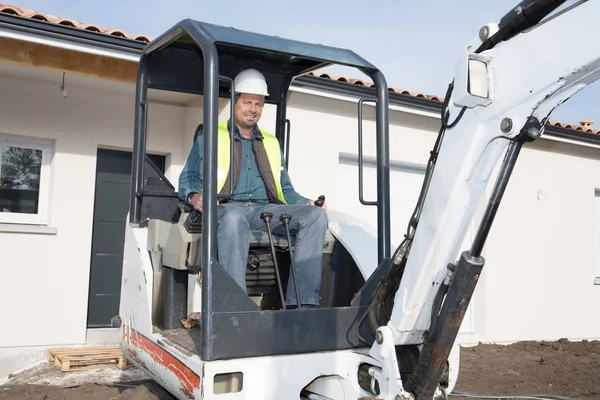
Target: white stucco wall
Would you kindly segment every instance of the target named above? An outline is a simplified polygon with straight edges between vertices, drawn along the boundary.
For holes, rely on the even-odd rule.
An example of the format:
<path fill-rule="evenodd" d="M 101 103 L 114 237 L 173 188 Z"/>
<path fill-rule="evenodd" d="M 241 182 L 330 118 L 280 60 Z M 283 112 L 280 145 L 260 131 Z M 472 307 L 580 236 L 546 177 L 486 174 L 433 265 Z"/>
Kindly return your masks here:
<path fill-rule="evenodd" d="M 486 341 L 508 342 L 520 340 L 591 339 L 600 339 L 600 320 L 597 316 L 597 306 L 600 302 L 600 285 L 594 285 L 594 250 L 600 243 L 594 243 L 593 218 L 594 189 L 600 187 L 600 150 L 576 145 L 542 140 L 525 146 L 515 168 L 487 244 L 485 255 L 487 262 L 484 273 L 484 282 L 480 290 L 485 292 L 485 311 L 482 336 Z"/>
<path fill-rule="evenodd" d="M 297 190 L 307 196 L 315 197 L 325 193 L 329 205 L 336 207 L 335 179 L 335 173 L 338 166 L 340 153 L 358 154 L 357 107 L 355 103 L 337 100 L 295 92 L 290 92 L 287 118 L 291 120 L 290 157 L 290 175 Z M 438 128 L 435 119 L 410 114 L 390 111 L 390 160 L 425 164 L 429 156 L 430 148 L 435 140 Z M 365 157 L 376 157 L 376 150 L 374 108 L 365 104 L 363 119 L 363 153 Z M 261 125 L 274 132 L 275 108 L 270 106 L 263 114 Z"/>
<path fill-rule="evenodd" d="M 96 153 L 98 146 L 130 151 L 132 144 L 133 120 L 133 89 L 130 96 L 83 89 L 70 85 L 67 97 L 63 98 L 56 84 L 4 77 L 0 77 L 0 134 L 54 140 L 50 201 L 49 226 L 56 229 L 56 235 L 0 232 L 0 303 L 2 307 L 0 313 L 0 347 L 81 344 L 85 342 L 95 181 Z M 167 177 L 177 176 L 183 163 L 182 138 L 184 131 L 184 108 L 162 105 L 150 105 L 148 147 L 151 152 L 168 155 Z"/>

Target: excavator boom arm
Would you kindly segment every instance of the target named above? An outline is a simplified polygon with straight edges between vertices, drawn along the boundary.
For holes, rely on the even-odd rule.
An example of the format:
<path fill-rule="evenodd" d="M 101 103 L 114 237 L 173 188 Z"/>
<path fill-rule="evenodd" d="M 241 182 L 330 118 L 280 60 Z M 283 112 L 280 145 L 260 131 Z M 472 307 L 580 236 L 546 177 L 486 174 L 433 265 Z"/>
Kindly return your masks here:
<path fill-rule="evenodd" d="M 418 399 L 431 399 L 484 264 L 481 253 L 522 145 L 539 138 L 551 113 L 554 109 L 600 77 L 600 53 L 593 44 L 600 42 L 600 32 L 591 28 L 600 17 L 600 3 L 596 0 L 580 1 L 543 20 L 543 17 L 565 1 L 529 1 L 523 2 L 503 18 L 500 24 L 487 24 L 468 46 L 457 67 L 442 113 L 442 128 L 424 185 L 424 193 L 412 219 L 404 242 L 396 252 L 385 280 L 395 276 L 400 282 L 381 286 L 397 288 L 394 292 L 376 294 L 371 306 L 372 320 L 379 326 L 371 354 L 381 361 L 383 379 L 393 383 L 399 382 L 399 388 L 382 386 L 382 398 L 394 399 L 396 395 L 406 396 L 409 391 Z M 420 363 L 406 390 L 397 379 L 398 371 L 386 371 L 386 347 L 424 343 Z M 485 212 L 470 250 L 465 252 L 461 246 L 493 172 L 503 153 L 504 158 Z"/>

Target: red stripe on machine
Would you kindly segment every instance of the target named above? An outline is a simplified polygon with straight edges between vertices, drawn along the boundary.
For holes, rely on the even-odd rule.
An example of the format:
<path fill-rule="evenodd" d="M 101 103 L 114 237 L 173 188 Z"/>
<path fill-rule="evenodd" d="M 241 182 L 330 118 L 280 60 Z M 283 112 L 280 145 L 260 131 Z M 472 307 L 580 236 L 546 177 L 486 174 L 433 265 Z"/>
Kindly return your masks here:
<path fill-rule="evenodd" d="M 135 330 L 125 326 L 125 329 L 131 329 L 131 338 L 134 346 L 145 352 L 158 364 L 162 365 L 174 374 L 178 378 L 182 385 L 181 389 L 185 395 L 192 399 L 194 398 L 193 391 L 200 388 L 200 377 L 184 364 L 166 350 Z"/>

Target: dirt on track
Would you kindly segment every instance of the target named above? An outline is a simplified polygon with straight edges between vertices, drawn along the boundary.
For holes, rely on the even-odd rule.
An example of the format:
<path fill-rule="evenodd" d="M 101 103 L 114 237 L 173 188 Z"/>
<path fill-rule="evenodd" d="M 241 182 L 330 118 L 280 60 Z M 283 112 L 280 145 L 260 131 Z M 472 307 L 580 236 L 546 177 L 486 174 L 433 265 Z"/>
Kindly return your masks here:
<path fill-rule="evenodd" d="M 565 398 L 583 400 L 600 399 L 600 341 L 569 342 L 565 339 L 553 342 L 521 342 L 510 345 L 501 345 L 479 344 L 478 346 L 461 348 L 461 361 L 458 380 L 454 390 L 471 394 L 494 395 L 506 399 L 527 395 L 561 396 Z M 173 400 L 172 396 L 154 383 L 145 383 L 138 385 L 113 387 L 91 383 L 85 383 L 78 387 L 68 388 L 41 386 L 20 386 L 0 388 L 0 400 L 19 399 L 36 400 Z M 65 379 L 65 374 L 57 373 L 52 365 L 41 366 L 47 372 L 41 371 L 42 377 L 34 378 L 34 371 L 29 371 L 12 377 L 7 384 L 20 384 L 27 382 L 41 384 L 59 382 L 51 376 L 62 376 L 60 384 L 70 384 Z M 460 399 L 487 398 L 461 396 L 455 392 L 448 399 Z M 549 399 L 562 397 L 545 397 Z"/>

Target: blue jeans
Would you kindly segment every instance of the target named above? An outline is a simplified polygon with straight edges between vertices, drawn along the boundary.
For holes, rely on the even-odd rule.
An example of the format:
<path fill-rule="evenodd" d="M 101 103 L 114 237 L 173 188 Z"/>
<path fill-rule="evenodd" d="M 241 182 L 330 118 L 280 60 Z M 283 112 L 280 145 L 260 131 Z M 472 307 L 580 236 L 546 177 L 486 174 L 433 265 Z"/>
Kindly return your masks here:
<path fill-rule="evenodd" d="M 260 217 L 261 212 L 269 212 L 273 214 L 270 224 L 272 233 L 286 237 L 286 230 L 279 218 L 281 214 L 290 214 L 292 218 L 289 224 L 290 235 L 296 235 L 291 240 L 295 242 L 292 248 L 296 266 L 298 279 L 298 289 L 302 305 L 309 305 L 318 306 L 321 281 L 323 248 L 328 221 L 326 212 L 317 206 L 299 205 L 262 204 L 246 202 L 236 202 L 232 201 L 218 206 L 218 224 L 217 237 L 219 262 L 240 286 L 246 291 L 246 285 L 245 278 L 250 235 L 250 230 L 259 230 L 266 231 L 266 225 Z M 297 305 L 292 274 L 290 270 L 286 293 L 286 305 Z"/>

